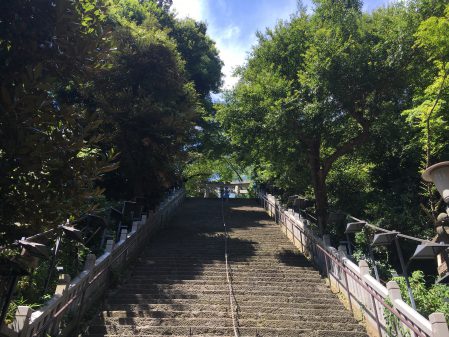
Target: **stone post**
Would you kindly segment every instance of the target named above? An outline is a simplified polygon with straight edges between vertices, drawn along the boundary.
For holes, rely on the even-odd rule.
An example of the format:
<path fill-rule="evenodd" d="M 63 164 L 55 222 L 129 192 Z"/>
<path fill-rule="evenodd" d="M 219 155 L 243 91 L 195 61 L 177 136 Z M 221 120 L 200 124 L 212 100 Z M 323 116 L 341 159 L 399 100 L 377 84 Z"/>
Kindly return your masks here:
<path fill-rule="evenodd" d="M 396 281 L 389 281 L 387 284 L 387 288 L 389 297 L 391 300 L 394 307 L 395 307 L 395 300 L 400 299 L 398 300 L 402 300 L 402 298 L 399 286 Z"/>
<path fill-rule="evenodd" d="M 30 307 L 26 306 L 18 306 L 18 307 L 15 314 L 16 327 L 15 328 L 20 334 L 21 335 L 25 336 L 28 330 L 29 325 L 30 321 L 31 315 L 33 311 Z"/>
<path fill-rule="evenodd" d="M 105 252 L 111 253 L 113 249 L 114 245 L 114 241 L 112 239 L 108 239 L 106 243 Z"/>
<path fill-rule="evenodd" d="M 96 261 L 96 258 L 95 254 L 88 254 L 85 261 L 84 268 L 85 271 L 89 271 L 93 269 L 95 265 Z"/>
<path fill-rule="evenodd" d="M 71 279 L 69 274 L 62 274 L 60 275 L 59 276 L 58 283 L 56 287 L 55 294 L 58 295 L 62 295 L 68 290 L 70 282 Z"/>
<path fill-rule="evenodd" d="M 338 248 L 338 252 L 340 257 L 347 257 L 347 247 L 344 245 L 339 245 Z"/>
<path fill-rule="evenodd" d="M 133 221 L 132 226 L 131 232 L 136 232 L 140 224 L 140 221 Z"/>
<path fill-rule="evenodd" d="M 324 234 L 322 238 L 323 242 L 326 245 L 324 246 L 330 247 L 331 245 L 330 235 L 328 234 Z M 298 217 L 299 219 L 299 214 Z"/>
<path fill-rule="evenodd" d="M 370 269 L 368 264 L 366 260 L 360 260 L 358 265 L 360 269 L 360 275 L 362 278 L 362 280 L 365 284 L 364 277 L 366 275 L 370 275 Z M 358 285 L 356 286 L 360 288 L 360 290 L 363 294 L 363 301 L 365 306 L 371 310 L 372 310 L 374 304 L 369 293 L 364 289 Z"/>
<path fill-rule="evenodd" d="M 433 313 L 429 316 L 429 320 L 432 326 L 432 337 L 449 337 L 449 332 L 448 325 L 446 322 L 445 317 L 443 313 L 440 313 L 436 312 L 438 313 Z"/>
<path fill-rule="evenodd" d="M 128 233 L 126 228 L 122 228 L 120 234 L 120 241 L 123 241 L 127 239 L 127 235 Z"/>
<path fill-rule="evenodd" d="M 359 263 L 360 272 L 361 276 L 368 275 L 370 274 L 370 271 L 368 263 L 367 264 L 366 260 L 360 260 Z"/>

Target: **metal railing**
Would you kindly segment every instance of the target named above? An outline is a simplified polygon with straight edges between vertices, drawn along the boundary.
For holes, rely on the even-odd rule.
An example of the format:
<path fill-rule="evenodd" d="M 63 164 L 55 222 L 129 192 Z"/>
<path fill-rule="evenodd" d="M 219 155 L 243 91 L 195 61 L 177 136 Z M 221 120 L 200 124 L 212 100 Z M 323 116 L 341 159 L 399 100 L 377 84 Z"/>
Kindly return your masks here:
<path fill-rule="evenodd" d="M 300 251 L 309 259 L 322 275 L 327 277 L 330 287 L 344 295 L 348 307 L 355 316 L 361 316 L 365 321 L 368 332 L 373 336 L 409 336 L 432 337 L 449 337 L 449 330 L 443 314 L 439 313 L 430 314 L 429 321 L 402 300 L 399 287 L 395 281 L 389 281 L 386 288 L 370 275 L 370 270 L 366 261 L 360 261 L 358 266 L 348 259 L 345 251 L 336 249 L 330 246 L 330 241 L 328 236 L 320 238 L 308 227 L 308 220 L 303 219 L 298 213 L 284 209 L 274 196 L 260 192 L 258 196 L 264 208 L 276 221 L 287 236 Z"/>
<path fill-rule="evenodd" d="M 88 255 L 84 270 L 72 282 L 68 274 L 61 275 L 54 296 L 45 305 L 37 310 L 33 310 L 26 306 L 19 306 L 16 314 L 15 321 L 6 329 L 1 332 L 6 335 L 22 337 L 54 336 L 73 336 L 79 327 L 79 323 L 89 307 L 96 303 L 110 285 L 112 279 L 116 278 L 121 271 L 125 269 L 129 262 L 138 256 L 152 232 L 164 225 L 171 217 L 186 196 L 184 190 L 177 190 L 164 200 L 155 211 L 142 214 L 140 220 L 133 221 L 130 233 L 126 228 L 121 230 L 119 241 L 115 244 L 114 240 L 107 240 L 105 253 L 97 258 L 92 254 Z"/>

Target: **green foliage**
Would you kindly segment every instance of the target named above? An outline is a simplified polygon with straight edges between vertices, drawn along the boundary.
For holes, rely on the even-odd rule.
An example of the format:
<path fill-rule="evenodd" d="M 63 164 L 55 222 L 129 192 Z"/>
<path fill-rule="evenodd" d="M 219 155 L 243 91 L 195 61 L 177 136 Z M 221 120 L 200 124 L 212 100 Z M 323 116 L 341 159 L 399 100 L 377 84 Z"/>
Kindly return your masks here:
<path fill-rule="evenodd" d="M 444 284 L 433 284 L 427 286 L 423 271 L 414 271 L 409 279 L 410 284 L 415 301 L 417 309 L 424 317 L 426 317 L 435 312 L 440 312 L 445 314 L 446 320 L 449 324 L 449 302 L 446 300 L 449 299 L 449 287 Z M 407 288 L 403 277 L 395 277 L 394 279 L 399 285 L 403 300 L 410 304 Z"/>
<path fill-rule="evenodd" d="M 280 22 L 274 29 L 258 34 L 259 42 L 254 48 L 246 66 L 240 69 L 241 80 L 227 98 L 227 104 L 218 114 L 219 119 L 240 156 L 248 163 L 253 163 L 257 175 L 266 179 L 273 185 L 284 188 L 289 185 L 299 189 L 295 194 L 304 192 L 309 186 L 313 187 L 316 200 L 316 210 L 321 232 L 325 230 L 329 201 L 338 207 L 351 204 L 347 193 L 339 188 L 343 186 L 343 171 L 352 182 L 344 187 L 357 189 L 363 194 L 370 193 L 370 173 L 375 165 L 358 151 L 371 141 L 373 135 L 382 131 L 382 125 L 389 117 L 398 119 L 402 111 L 410 101 L 404 94 L 407 83 L 406 65 L 409 60 L 413 43 L 406 34 L 413 34 L 412 24 L 400 20 L 408 11 L 403 8 L 397 8 L 369 15 L 360 13 L 360 2 L 317 1 L 317 6 L 313 15 L 302 12 L 287 22 Z M 361 207 L 367 204 L 361 201 L 354 205 Z M 392 35 L 400 30 L 400 36 Z"/>
<path fill-rule="evenodd" d="M 201 122 L 205 111 L 211 107 L 208 98 L 209 90 L 217 90 L 220 84 L 221 64 L 214 42 L 207 37 L 205 24 L 189 20 L 179 21 L 168 11 L 172 1 L 154 1 L 120 0 L 109 2 L 98 0 L 64 0 L 53 2 L 38 0 L 31 4 L 28 0 L 14 1 L 7 0 L 0 3 L 0 69 L 2 76 L 0 87 L 0 199 L 1 241 L 6 242 L 58 225 L 70 216 L 74 218 L 95 207 L 97 200 L 105 189 L 108 198 L 127 199 L 144 195 L 156 199 L 167 188 L 179 183 L 188 145 L 197 142 L 198 133 L 193 126 Z"/>
<path fill-rule="evenodd" d="M 449 6 L 446 6 L 445 17 L 432 16 L 421 22 L 415 34 L 416 41 L 414 46 L 418 49 L 423 50 L 430 64 L 425 71 L 428 75 L 428 79 L 423 87 L 418 90 L 413 98 L 415 103 L 412 108 L 403 112 L 411 126 L 418 131 L 416 141 L 420 146 L 423 152 L 421 169 L 424 169 L 434 163 L 445 159 L 449 153 L 449 149 L 447 145 L 449 141 L 448 111 L 449 87 L 448 83 L 449 63 L 449 37 L 447 33 L 449 26 Z M 423 183 L 421 193 L 426 200 L 422 206 L 432 223 L 439 212 L 438 195 L 430 185 Z"/>
<path fill-rule="evenodd" d="M 0 4 L 0 70 L 2 74 L 0 102 L 0 165 L 2 173 L 0 179 L 0 197 L 2 201 L 0 209 L 1 238 L 3 242 L 59 224 L 70 214 L 80 214 L 91 206 L 88 199 L 102 192 L 93 183 L 107 168 L 114 168 L 108 153 L 98 152 L 102 135 L 98 128 L 101 121 L 97 113 L 89 108 L 83 101 L 84 90 L 91 84 L 90 75 L 102 67 L 107 45 L 101 26 L 104 21 L 104 8 L 100 1 L 88 0 L 80 2 L 67 0 L 54 3 L 46 1 L 35 1 L 32 7 L 28 0 L 18 1 L 5 1 Z"/>

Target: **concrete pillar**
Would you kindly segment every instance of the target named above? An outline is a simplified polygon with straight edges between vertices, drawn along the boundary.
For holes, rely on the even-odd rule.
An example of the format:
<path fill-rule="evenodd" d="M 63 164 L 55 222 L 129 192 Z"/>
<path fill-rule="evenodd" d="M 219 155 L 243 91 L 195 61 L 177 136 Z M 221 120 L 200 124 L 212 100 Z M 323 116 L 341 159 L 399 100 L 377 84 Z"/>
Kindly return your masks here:
<path fill-rule="evenodd" d="M 19 331 L 21 335 L 25 336 L 28 330 L 29 325 L 30 321 L 31 315 L 33 311 L 30 307 L 26 306 L 18 306 L 18 307 L 15 314 L 15 321 L 16 323 L 15 330 Z"/>
<path fill-rule="evenodd" d="M 57 286 L 55 292 L 56 295 L 62 295 L 68 290 L 70 282 L 71 279 L 69 274 L 60 274 L 59 277 Z"/>
<path fill-rule="evenodd" d="M 360 260 L 358 266 L 359 264 L 360 272 L 361 276 L 368 275 L 370 274 L 370 271 L 368 263 L 367 264 L 366 260 Z"/>
<path fill-rule="evenodd" d="M 124 229 L 121 229 L 120 236 L 120 241 L 123 241 L 127 239 L 127 236 L 128 232 L 126 228 L 122 228 Z"/>
<path fill-rule="evenodd" d="M 347 257 L 347 247 L 344 245 L 339 245 L 338 248 L 338 252 L 340 257 Z"/>
<path fill-rule="evenodd" d="M 107 239 L 105 250 L 105 252 L 109 252 L 108 253 L 112 252 L 114 245 L 114 241 L 110 239 L 108 241 Z"/>
<path fill-rule="evenodd" d="M 136 232 L 140 223 L 140 221 L 133 221 L 132 225 L 132 229 L 131 232 Z"/>
<path fill-rule="evenodd" d="M 394 307 L 395 305 L 394 301 L 398 299 L 401 300 L 402 300 L 402 298 L 399 286 L 396 281 L 389 281 L 387 284 L 387 288 L 390 300 L 392 301 Z"/>
<path fill-rule="evenodd" d="M 376 305 L 375 304 L 371 298 L 370 294 L 362 287 L 358 284 L 354 285 L 360 290 L 356 293 L 361 293 L 362 295 L 362 299 L 358 299 L 363 301 L 363 305 L 370 310 L 373 310 L 373 305 Z M 362 281 L 366 284 L 366 283 L 363 277 L 366 275 L 370 275 L 370 269 L 368 264 L 366 260 L 360 260 L 358 264 L 358 265 L 360 269 L 360 276 L 362 277 Z"/>
<path fill-rule="evenodd" d="M 323 242 L 324 242 L 325 246 L 330 247 L 331 245 L 330 235 L 328 234 L 324 234 L 322 238 Z M 299 215 L 298 213 L 298 217 L 299 219 Z"/>
<path fill-rule="evenodd" d="M 95 265 L 96 261 L 96 257 L 95 254 L 89 254 L 86 256 L 86 260 L 84 265 L 84 269 L 85 271 L 89 271 L 93 269 Z"/>
<path fill-rule="evenodd" d="M 443 313 L 440 313 L 436 312 L 438 313 L 433 313 L 429 316 L 429 320 L 432 326 L 432 337 L 449 337 L 449 332 L 448 325 L 446 322 L 445 317 Z"/>
<path fill-rule="evenodd" d="M 142 216 L 141 221 L 141 225 L 145 225 L 147 221 L 147 215 L 145 214 L 143 215 Z"/>

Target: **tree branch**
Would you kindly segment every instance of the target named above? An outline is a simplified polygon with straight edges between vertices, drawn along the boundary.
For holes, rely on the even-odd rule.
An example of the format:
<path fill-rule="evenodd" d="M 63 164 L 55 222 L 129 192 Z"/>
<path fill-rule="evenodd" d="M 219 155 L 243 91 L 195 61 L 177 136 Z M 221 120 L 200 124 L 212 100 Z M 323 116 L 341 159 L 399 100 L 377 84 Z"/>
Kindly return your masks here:
<path fill-rule="evenodd" d="M 330 156 L 323 160 L 323 171 L 324 175 L 327 175 L 333 164 L 337 159 L 346 154 L 350 152 L 357 146 L 361 144 L 367 140 L 369 134 L 367 129 L 364 129 L 361 133 L 347 142 L 336 148 L 334 152 Z"/>

